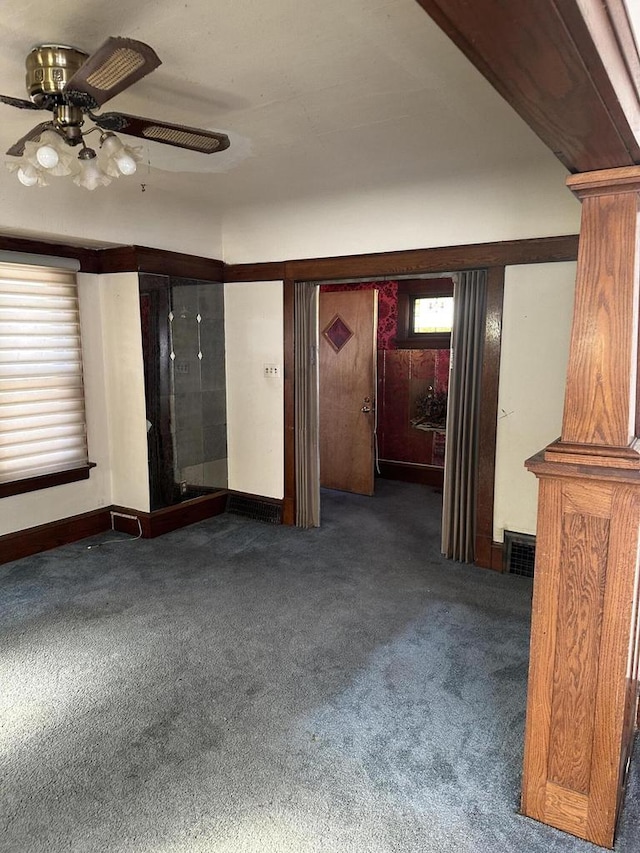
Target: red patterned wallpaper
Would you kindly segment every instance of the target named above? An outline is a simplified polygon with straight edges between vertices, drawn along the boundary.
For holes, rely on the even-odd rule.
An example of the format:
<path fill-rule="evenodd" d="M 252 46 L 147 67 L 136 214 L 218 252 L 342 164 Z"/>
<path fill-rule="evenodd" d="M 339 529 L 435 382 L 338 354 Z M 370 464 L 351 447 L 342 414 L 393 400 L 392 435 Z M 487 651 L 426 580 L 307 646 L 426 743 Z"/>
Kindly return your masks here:
<path fill-rule="evenodd" d="M 321 285 L 321 292 L 336 292 L 356 290 L 367 290 L 374 289 L 378 290 L 378 319 L 377 346 L 378 350 L 390 350 L 396 348 L 398 300 L 398 281 L 386 281 L 382 282 L 363 282 L 356 284 Z"/>
<path fill-rule="evenodd" d="M 417 417 L 416 400 L 425 394 L 430 386 L 437 391 L 446 391 L 448 384 L 450 353 L 447 349 L 427 350 L 409 350 L 401 349 L 392 351 L 378 351 L 378 444 L 380 458 L 388 461 L 407 462 L 442 466 L 444 462 L 444 434 L 419 429 L 411 424 L 411 420 Z"/>

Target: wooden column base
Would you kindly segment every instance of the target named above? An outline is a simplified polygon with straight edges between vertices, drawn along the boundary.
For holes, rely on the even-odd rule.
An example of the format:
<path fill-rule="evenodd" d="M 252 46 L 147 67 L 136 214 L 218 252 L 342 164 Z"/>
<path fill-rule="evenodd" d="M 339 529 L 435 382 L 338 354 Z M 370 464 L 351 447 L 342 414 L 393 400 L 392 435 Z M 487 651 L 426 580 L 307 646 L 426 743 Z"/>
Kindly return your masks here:
<path fill-rule="evenodd" d="M 551 461 L 559 455 L 553 447 L 528 461 L 526 466 L 539 477 L 540 487 L 522 806 L 524 814 L 602 846 L 612 847 L 635 727 L 638 689 L 638 558 L 640 515 L 640 470 Z"/>

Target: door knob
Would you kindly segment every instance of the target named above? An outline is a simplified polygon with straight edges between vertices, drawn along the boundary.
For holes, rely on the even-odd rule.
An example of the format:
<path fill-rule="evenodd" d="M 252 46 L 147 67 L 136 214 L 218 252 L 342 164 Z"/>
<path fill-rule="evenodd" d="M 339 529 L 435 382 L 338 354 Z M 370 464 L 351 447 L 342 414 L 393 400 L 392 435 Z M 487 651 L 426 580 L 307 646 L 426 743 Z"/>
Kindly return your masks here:
<path fill-rule="evenodd" d="M 369 413 L 371 410 L 371 409 L 368 405 L 364 405 L 361 409 L 361 412 L 365 413 Z"/>

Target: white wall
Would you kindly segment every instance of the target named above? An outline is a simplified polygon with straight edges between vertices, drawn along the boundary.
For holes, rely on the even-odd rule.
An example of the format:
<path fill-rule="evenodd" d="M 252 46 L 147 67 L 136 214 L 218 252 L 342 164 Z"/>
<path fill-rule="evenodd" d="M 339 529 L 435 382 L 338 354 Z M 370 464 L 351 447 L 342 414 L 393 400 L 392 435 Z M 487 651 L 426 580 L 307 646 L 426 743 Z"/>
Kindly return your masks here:
<path fill-rule="evenodd" d="M 284 403 L 282 378 L 264 378 L 264 364 L 283 365 L 283 282 L 253 282 L 225 284 L 225 327 L 229 477 L 229 489 L 267 497 L 282 498 L 284 494 Z"/>
<path fill-rule="evenodd" d="M 566 170 L 551 156 L 529 171 L 462 175 L 438 183 L 405 185 L 279 204 L 264 208 L 239 208 L 226 213 L 224 225 L 224 258 L 227 263 L 256 262 L 398 250 L 579 233 L 581 207 L 565 186 Z M 526 416 L 501 425 L 498 452 L 500 518 L 496 513 L 496 531 L 500 536 L 507 517 L 518 531 L 535 527 L 535 478 L 522 470 L 522 460 L 559 434 L 567 330 L 570 320 L 567 287 L 572 286 L 573 266 L 564 264 L 511 268 L 507 281 L 506 349 L 509 360 L 505 362 L 505 409 L 514 409 L 518 372 L 524 368 L 544 390 L 528 422 Z M 264 411 L 252 411 L 252 393 L 267 390 L 257 379 L 272 343 L 253 340 L 242 326 L 259 312 L 281 322 L 281 290 L 255 288 L 260 294 L 260 306 L 252 304 L 253 289 L 233 291 L 231 284 L 226 293 L 233 326 L 227 328 L 227 345 L 243 363 L 227 376 L 230 399 L 229 438 L 229 464 L 231 488 L 281 497 L 282 474 L 276 463 L 275 449 L 282 446 L 280 403 L 272 394 Z M 526 315 L 530 304 L 541 344 L 526 340 L 524 327 L 514 331 L 513 319 Z M 248 347 L 242 354 L 235 349 L 241 334 Z M 269 444 L 269 454 L 257 453 L 256 442 Z M 532 282 L 514 292 L 514 281 Z M 257 431 L 250 421 L 258 417 L 263 426 Z M 511 366 L 513 356 L 519 362 L 515 373 Z M 546 304 L 552 316 L 542 316 Z M 251 381 L 251 392 L 242 384 Z"/>
<path fill-rule="evenodd" d="M 372 185 L 369 189 L 330 196 L 319 195 L 311 199 L 270 204 L 266 207 L 242 207 L 226 212 L 224 222 L 224 260 L 228 263 L 256 262 L 390 251 L 577 233 L 579 229 L 580 205 L 565 186 L 566 170 L 552 156 L 536 163 L 536 169 L 500 172 L 460 174 L 427 183 L 418 182 L 387 187 Z"/>
<path fill-rule="evenodd" d="M 53 178 L 49 186 L 28 188 L 21 185 L 4 167 L 0 172 L 0 233 L 70 242 L 74 245 L 85 241 L 126 245 L 134 244 L 222 259 L 221 213 L 213 200 L 191 201 L 178 182 L 171 193 L 155 187 L 153 176 L 124 178 L 90 192 L 74 185 L 70 178 Z M 146 192 L 141 192 L 141 180 L 147 180 Z"/>
<path fill-rule="evenodd" d="M 111 471 L 107 404 L 104 380 L 104 361 L 99 276 L 79 274 L 78 279 L 83 357 L 89 459 L 97 465 L 91 471 L 89 479 L 2 499 L 0 517 L 0 535 L 24 529 L 79 514 L 111 504 Z"/>
<path fill-rule="evenodd" d="M 104 357 L 104 383 L 106 388 L 111 466 L 111 503 L 143 511 L 149 511 L 150 506 L 144 383 L 138 273 L 127 272 L 100 276 L 100 291 L 103 325 Z"/>
<path fill-rule="evenodd" d="M 524 461 L 560 436 L 575 284 L 576 263 L 557 263 L 510 267 L 506 269 L 498 413 L 496 476 L 494 515 L 494 540 L 502 542 L 505 529 L 526 533 L 536 533 L 537 479 L 524 468 Z"/>
<path fill-rule="evenodd" d="M 20 530 L 116 504 L 144 511 L 149 511 L 149 494 L 144 387 L 138 283 L 138 273 L 122 273 L 102 276 L 78 274 L 89 460 L 97 464 L 91 471 L 89 479 L 2 499 L 0 518 L 0 535 Z"/>

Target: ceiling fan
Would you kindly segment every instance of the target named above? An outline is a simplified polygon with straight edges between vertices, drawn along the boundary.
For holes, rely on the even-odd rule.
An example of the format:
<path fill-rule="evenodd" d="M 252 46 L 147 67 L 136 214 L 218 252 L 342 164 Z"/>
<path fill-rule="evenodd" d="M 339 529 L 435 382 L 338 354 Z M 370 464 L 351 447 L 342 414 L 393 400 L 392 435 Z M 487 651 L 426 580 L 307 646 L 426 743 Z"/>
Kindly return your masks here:
<path fill-rule="evenodd" d="M 228 135 L 118 112 L 95 113 L 104 103 L 148 74 L 160 65 L 161 61 L 152 48 L 143 42 L 121 37 L 110 37 L 91 56 L 70 46 L 46 44 L 35 47 L 28 55 L 26 61 L 26 83 L 29 100 L 0 95 L 0 102 L 20 109 L 52 112 L 52 118 L 37 125 L 10 147 L 6 153 L 12 157 L 21 158 L 28 155 L 28 162 L 18 168 L 18 177 L 24 184 L 46 183 L 46 174 L 70 174 L 80 169 L 76 182 L 90 190 L 120 174 L 132 174 L 140 154 L 121 143 L 114 132 L 208 154 L 223 151 L 230 146 Z M 98 169 L 95 151 L 85 145 L 85 136 L 97 129 L 82 130 L 88 117 L 101 130 L 100 147 L 105 149 L 110 161 L 105 174 Z M 82 146 L 74 166 L 67 147 Z M 83 183 L 85 173 L 90 177 Z"/>

